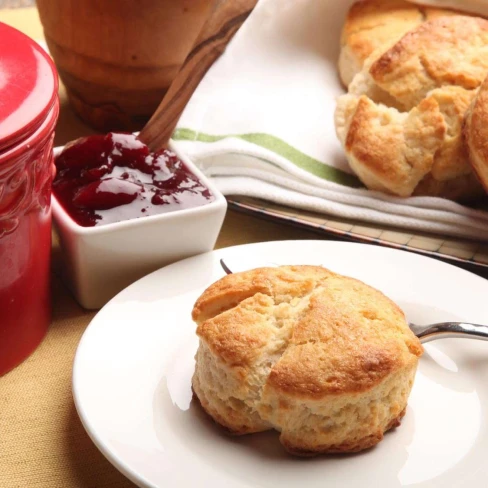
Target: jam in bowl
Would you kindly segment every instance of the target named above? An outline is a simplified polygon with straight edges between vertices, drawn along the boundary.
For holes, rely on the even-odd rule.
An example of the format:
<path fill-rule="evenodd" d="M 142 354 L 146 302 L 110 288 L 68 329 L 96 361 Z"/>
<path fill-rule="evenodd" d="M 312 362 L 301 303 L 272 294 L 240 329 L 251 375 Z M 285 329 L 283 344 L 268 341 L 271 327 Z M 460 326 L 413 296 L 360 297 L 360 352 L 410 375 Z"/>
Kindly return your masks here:
<path fill-rule="evenodd" d="M 214 200 L 213 194 L 174 152 L 166 149 L 151 154 L 147 146 L 131 134 L 108 133 L 79 139 L 67 145 L 56 158 L 57 175 L 53 186 L 53 190 L 58 200 L 69 215 L 80 225 L 86 227 L 103 225 L 141 217 L 155 215 L 204 205 Z"/>
<path fill-rule="evenodd" d="M 54 151 L 57 173 L 53 186 L 53 217 L 60 241 L 63 258 L 58 268 L 79 303 L 86 309 L 98 309 L 128 285 L 147 274 L 175 261 L 213 250 L 225 216 L 227 204 L 225 198 L 208 178 L 171 141 L 168 150 L 152 153 L 134 135 L 111 133 L 79 139 Z"/>

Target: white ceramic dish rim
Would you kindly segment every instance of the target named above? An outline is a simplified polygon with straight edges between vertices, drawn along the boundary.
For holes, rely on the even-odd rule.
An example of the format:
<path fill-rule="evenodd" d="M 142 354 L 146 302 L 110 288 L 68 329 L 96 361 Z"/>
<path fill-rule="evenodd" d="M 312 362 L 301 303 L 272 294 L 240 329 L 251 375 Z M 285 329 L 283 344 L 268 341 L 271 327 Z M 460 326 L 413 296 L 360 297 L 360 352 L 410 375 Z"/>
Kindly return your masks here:
<path fill-rule="evenodd" d="M 212 193 L 216 199 L 204 205 L 192 208 L 184 209 L 156 215 L 146 216 L 108 224 L 100 226 L 88 227 L 81 226 L 75 222 L 58 201 L 53 191 L 51 200 L 54 219 L 60 220 L 73 234 L 84 236 L 108 234 L 134 227 L 143 227 L 147 225 L 162 223 L 177 219 L 184 215 L 193 214 L 197 217 L 201 214 L 205 213 L 214 206 L 224 203 L 226 206 L 226 199 L 213 183 L 179 148 L 176 142 L 171 140 L 169 144 L 169 149 L 176 153 L 177 155 Z M 54 148 L 54 155 L 55 157 L 62 151 L 65 146 L 59 146 Z"/>
<path fill-rule="evenodd" d="M 94 325 L 95 318 L 86 330 L 78 346 L 74 361 L 72 377 L 74 402 L 77 412 L 84 427 L 90 438 L 107 459 L 125 476 L 131 481 L 141 487 L 159 488 L 159 486 L 152 483 L 146 477 L 134 470 L 117 454 L 112 449 L 90 426 L 90 421 L 83 409 L 79 391 L 76 386 L 76 378 L 79 374 L 80 362 L 79 352 L 83 347 L 86 340 L 86 334 Z M 414 256 L 420 260 L 437 261 L 439 265 L 454 269 L 461 273 L 466 273 L 476 280 L 487 284 L 482 278 L 470 272 L 457 267 L 453 265 L 436 260 L 432 258 L 415 254 L 408 251 L 378 247 L 380 249 L 388 253 L 398 253 L 406 255 Z M 327 241 L 338 245 L 368 247 L 377 247 L 369 244 L 353 243 L 346 243 L 339 241 Z M 113 301 L 116 301 L 119 295 L 124 293 L 130 288 L 138 286 L 139 281 L 146 279 L 148 275 L 134 283 L 128 287 L 107 303 L 105 307 L 109 307 Z M 247 248 L 261 244 L 273 245 L 272 241 L 267 243 L 247 244 L 226 248 L 237 250 Z M 211 255 L 216 253 L 216 250 L 205 254 Z M 286 241 L 289 243 L 298 243 L 301 241 Z M 162 270 L 157 270 L 149 275 L 151 275 L 155 274 Z M 183 261 L 188 261 L 196 257 L 184 259 Z M 319 241 L 304 241 L 310 243 Z M 226 249 L 222 249 L 218 251 L 226 251 Z M 178 263 L 173 263 L 170 267 Z"/>

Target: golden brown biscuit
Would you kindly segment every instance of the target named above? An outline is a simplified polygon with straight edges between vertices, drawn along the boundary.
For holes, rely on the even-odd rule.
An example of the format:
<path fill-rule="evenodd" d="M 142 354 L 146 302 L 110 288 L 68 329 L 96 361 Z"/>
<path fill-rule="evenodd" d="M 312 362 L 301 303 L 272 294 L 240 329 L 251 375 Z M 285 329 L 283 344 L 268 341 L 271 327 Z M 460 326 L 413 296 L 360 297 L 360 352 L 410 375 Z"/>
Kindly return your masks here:
<path fill-rule="evenodd" d="M 277 268 L 263 268 L 227 276 L 209 287 L 196 302 L 193 312 L 200 341 L 192 384 L 195 393 L 206 412 L 217 422 L 236 434 L 245 434 L 275 429 L 280 432 L 280 440 L 288 451 L 298 455 L 312 455 L 329 452 L 350 452 L 365 449 L 378 443 L 386 431 L 397 425 L 404 414 L 422 347 L 409 328 L 402 311 L 383 294 L 357 280 L 338 275 L 320 267 L 308 266 L 285 266 Z"/>
<path fill-rule="evenodd" d="M 484 75 L 488 74 L 488 20 L 467 16 L 451 16 L 425 22 L 407 34 L 386 52 L 377 58 L 375 53 L 365 62 L 363 70 L 354 79 L 349 88 L 349 94 L 339 98 L 336 113 L 336 129 L 351 167 L 368 188 L 403 197 L 415 195 L 434 196 L 466 201 L 478 200 L 484 193 L 471 168 L 462 132 L 465 114 Z"/>
<path fill-rule="evenodd" d="M 366 96 L 356 97 L 352 95 L 339 97 L 335 119 L 337 134 L 344 147 L 346 156 L 351 167 L 361 180 L 368 188 L 404 197 L 415 195 L 422 196 L 434 196 L 459 200 L 475 200 L 484 194 L 470 167 L 462 134 L 464 115 L 475 93 L 459 87 L 444 87 L 432 91 L 419 105 L 408 112 L 401 112 L 394 108 L 375 103 Z"/>
<path fill-rule="evenodd" d="M 488 192 L 488 79 L 487 77 L 481 86 L 468 111 L 464 130 L 464 134 L 471 164 L 486 192 Z"/>
<path fill-rule="evenodd" d="M 425 100 L 408 114 L 373 102 L 366 95 L 359 98 L 348 95 L 339 99 L 336 114 L 336 126 L 339 138 L 345 149 L 346 156 L 352 169 L 369 189 L 380 191 L 404 197 L 411 196 L 419 182 L 431 171 L 436 154 L 442 146 L 447 129 L 437 101 L 431 98 Z"/>
<path fill-rule="evenodd" d="M 339 61 L 339 70 L 341 79 L 346 86 L 350 84 L 355 75 L 360 72 L 366 60 L 371 54 L 379 49 L 384 51 L 394 44 L 408 32 L 424 22 L 442 16 L 447 16 L 457 14 L 450 10 L 419 6 L 403 0 L 362 0 L 355 3 L 349 11 L 343 29 L 341 39 L 341 51 Z"/>
<path fill-rule="evenodd" d="M 435 157 L 431 171 L 433 179 L 441 182 L 455 179 L 459 177 L 473 174 L 468 161 L 467 149 L 464 143 L 462 132 L 465 115 L 476 93 L 476 90 L 468 90 L 455 86 L 447 86 L 442 88 L 436 89 L 429 93 L 429 97 L 437 101 L 440 110 L 443 115 L 446 126 L 446 133 L 441 147 Z"/>
<path fill-rule="evenodd" d="M 426 22 L 408 33 L 398 42 L 370 65 L 368 73 L 374 84 L 385 92 L 403 106 L 405 110 L 409 110 L 419 104 L 433 89 L 446 86 L 458 86 L 470 91 L 478 88 L 488 73 L 488 21 L 477 17 L 461 16 L 450 16 Z"/>

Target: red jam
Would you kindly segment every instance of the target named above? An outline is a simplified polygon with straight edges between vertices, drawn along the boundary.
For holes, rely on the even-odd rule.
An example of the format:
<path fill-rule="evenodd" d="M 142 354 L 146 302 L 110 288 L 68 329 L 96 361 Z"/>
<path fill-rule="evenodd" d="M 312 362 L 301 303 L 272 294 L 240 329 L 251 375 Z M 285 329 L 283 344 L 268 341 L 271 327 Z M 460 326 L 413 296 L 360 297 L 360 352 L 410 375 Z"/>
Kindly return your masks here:
<path fill-rule="evenodd" d="M 71 217 L 80 225 L 86 227 L 103 225 L 131 219 L 201 206 L 214 200 L 212 193 L 188 168 L 173 152 L 166 149 L 152 154 L 148 147 L 131 134 L 110 133 L 106 135 L 97 135 L 79 139 L 66 146 L 56 159 L 57 175 L 53 185 L 53 190 L 58 200 Z"/>

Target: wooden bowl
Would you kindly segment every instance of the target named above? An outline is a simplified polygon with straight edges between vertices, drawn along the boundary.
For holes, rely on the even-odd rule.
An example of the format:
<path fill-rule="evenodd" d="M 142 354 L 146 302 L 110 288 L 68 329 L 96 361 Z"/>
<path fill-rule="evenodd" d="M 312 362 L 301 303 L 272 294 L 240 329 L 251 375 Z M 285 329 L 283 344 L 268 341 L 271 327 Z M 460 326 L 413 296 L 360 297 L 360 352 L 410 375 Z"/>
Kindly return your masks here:
<path fill-rule="evenodd" d="M 216 0 L 36 0 L 47 43 L 73 107 L 80 117 L 93 127 L 101 131 L 120 130 L 139 130 L 154 112 L 192 47 Z"/>

